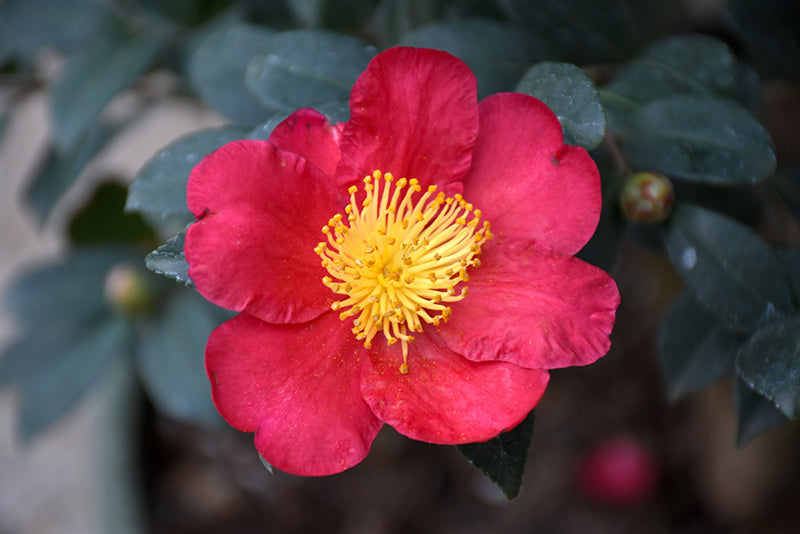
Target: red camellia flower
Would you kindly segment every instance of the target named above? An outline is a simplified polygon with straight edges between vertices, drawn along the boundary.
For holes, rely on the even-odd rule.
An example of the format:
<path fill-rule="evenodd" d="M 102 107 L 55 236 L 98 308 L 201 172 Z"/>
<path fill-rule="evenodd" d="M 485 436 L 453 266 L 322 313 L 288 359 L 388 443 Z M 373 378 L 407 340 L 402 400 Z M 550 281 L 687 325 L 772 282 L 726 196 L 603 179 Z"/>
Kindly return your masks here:
<path fill-rule="evenodd" d="M 350 121 L 333 125 L 313 109 L 300 109 L 275 128 L 268 141 L 247 140 L 229 143 L 205 158 L 190 174 L 187 205 L 198 220 L 187 231 L 184 250 L 198 292 L 217 305 L 242 312 L 211 333 L 205 359 L 216 408 L 233 427 L 254 433 L 257 450 L 275 468 L 301 475 L 324 475 L 340 472 L 363 460 L 383 423 L 416 440 L 445 445 L 485 441 L 518 425 L 539 402 L 549 378 L 548 369 L 591 363 L 606 353 L 620 295 L 608 274 L 573 257 L 594 233 L 602 204 L 597 166 L 583 149 L 564 145 L 559 121 L 540 100 L 518 93 L 495 94 L 478 103 L 475 78 L 465 63 L 446 53 L 429 49 L 392 48 L 376 56 L 352 88 Z"/>

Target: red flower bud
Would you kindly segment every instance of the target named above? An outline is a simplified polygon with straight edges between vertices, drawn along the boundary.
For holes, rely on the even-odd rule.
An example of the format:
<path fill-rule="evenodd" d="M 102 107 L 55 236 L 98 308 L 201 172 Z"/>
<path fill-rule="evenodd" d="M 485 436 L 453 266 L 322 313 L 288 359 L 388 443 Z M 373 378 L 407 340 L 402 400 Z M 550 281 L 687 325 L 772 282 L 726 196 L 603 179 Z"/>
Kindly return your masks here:
<path fill-rule="evenodd" d="M 651 498 L 657 486 L 659 475 L 659 466 L 653 455 L 638 439 L 628 436 L 618 436 L 607 439 L 588 451 L 579 461 L 576 472 L 575 483 L 577 490 L 586 497 L 599 503 L 623 507 L 634 507 L 642 504 Z"/>
<path fill-rule="evenodd" d="M 663 221 L 670 215 L 674 200 L 674 193 L 672 184 L 665 176 L 651 172 L 642 172 L 634 175 L 627 180 L 623 186 L 620 196 L 620 206 L 625 216 L 632 221 L 644 223 L 654 223 Z"/>

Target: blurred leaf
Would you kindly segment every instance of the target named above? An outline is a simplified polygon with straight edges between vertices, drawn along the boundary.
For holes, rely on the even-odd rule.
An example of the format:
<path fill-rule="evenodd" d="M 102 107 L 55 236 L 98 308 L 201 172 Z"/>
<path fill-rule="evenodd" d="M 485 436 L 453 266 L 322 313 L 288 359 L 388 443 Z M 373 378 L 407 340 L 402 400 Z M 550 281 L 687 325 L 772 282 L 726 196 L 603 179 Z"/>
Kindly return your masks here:
<path fill-rule="evenodd" d="M 168 416 L 184 421 L 205 424 L 211 424 L 221 422 L 211 398 L 209 381 L 205 372 L 204 355 L 206 342 L 212 330 L 232 315 L 213 306 L 193 291 L 182 291 L 170 300 L 161 314 L 144 329 L 137 352 L 138 371 L 144 386 L 157 409 Z"/>
<path fill-rule="evenodd" d="M 456 446 L 458 450 L 477 468 L 490 478 L 503 492 L 508 499 L 513 499 L 518 495 L 522 482 L 522 477 L 529 452 L 535 417 L 532 410 L 529 415 L 515 428 L 483 443 L 475 443 Z"/>
<path fill-rule="evenodd" d="M 597 89 L 592 81 L 583 70 L 573 65 L 565 63 L 543 62 L 530 68 L 516 87 L 515 91 L 526 93 L 543 101 L 558 117 L 564 132 L 565 143 L 591 149 L 597 147 L 605 136 L 606 120 L 605 114 Z"/>
<path fill-rule="evenodd" d="M 26 201 L 30 204 L 42 224 L 46 220 L 63 195 L 77 179 L 85 167 L 103 148 L 113 135 L 111 131 L 98 127 L 94 127 L 89 129 L 69 152 L 62 153 L 52 147 L 48 151 L 40 167 L 35 176 L 27 186 L 25 193 Z"/>
<path fill-rule="evenodd" d="M 541 42 L 531 33 L 511 24 L 485 19 L 465 19 L 436 23 L 421 28 L 405 36 L 400 44 L 408 46 L 426 47 L 444 50 L 463 60 L 473 71 L 478 81 L 479 94 L 481 98 L 494 93 L 512 90 L 526 70 L 533 64 L 547 58 L 548 54 Z"/>
<path fill-rule="evenodd" d="M 749 0 L 729 0 L 728 6 L 749 54 L 762 76 L 768 79 L 779 77 L 791 78 L 796 80 L 800 78 L 800 35 L 797 30 L 800 26 L 800 3 L 792 0 L 763 0 L 756 2 Z"/>
<path fill-rule="evenodd" d="M 227 15 L 222 22 L 199 41 L 190 53 L 188 59 L 188 79 L 194 90 L 202 97 L 204 101 L 236 123 L 244 125 L 254 125 L 270 116 L 271 110 L 265 109 L 245 86 L 245 73 L 247 65 L 257 50 L 268 41 L 273 32 L 265 27 L 237 22 Z"/>
<path fill-rule="evenodd" d="M 707 97 L 676 96 L 648 103 L 635 112 L 628 129 L 619 134 L 623 152 L 632 166 L 645 170 L 657 171 L 674 178 L 719 185 L 735 185 L 756 183 L 771 176 L 775 169 L 776 161 L 772 142 L 767 132 L 748 112 L 733 102 Z"/>
<path fill-rule="evenodd" d="M 180 138 L 169 145 L 147 162 L 137 175 L 129 190 L 125 210 L 141 213 L 152 224 L 159 226 L 165 222 L 182 227 L 194 220 L 186 205 L 186 185 L 192 169 L 208 154 L 225 144 L 246 137 L 248 129 L 228 127 L 196 132 Z"/>
<path fill-rule="evenodd" d="M 747 338 L 734 334 L 720 327 L 714 316 L 701 306 L 690 293 L 686 292 L 677 301 L 665 319 L 659 340 L 661 365 L 669 396 L 673 401 L 710 385 L 733 371 L 736 354 Z"/>
<path fill-rule="evenodd" d="M 721 41 L 708 36 L 698 35 L 683 35 L 669 38 L 652 45 L 621 71 L 606 88 L 638 104 L 642 104 L 658 99 L 678 94 L 704 96 L 733 96 L 736 86 L 737 60 L 728 47 Z"/>
<path fill-rule="evenodd" d="M 185 258 L 184 251 L 185 234 L 186 229 L 169 240 L 154 251 L 147 255 L 145 259 L 145 264 L 148 269 L 156 273 L 177 281 L 189 287 L 194 288 L 195 286 L 188 273 L 189 266 Z"/>
<path fill-rule="evenodd" d="M 353 84 L 376 52 L 374 48 L 353 37 L 318 31 L 300 31 L 283 32 L 275 35 L 254 55 L 247 67 L 245 79 L 247 86 L 262 103 L 270 109 L 292 111 L 304 107 L 312 107 L 334 101 L 347 101 Z"/>
<path fill-rule="evenodd" d="M 66 329 L 78 329 L 77 325 L 91 320 L 108 312 L 103 285 L 106 274 L 115 264 L 129 262 L 139 263 L 142 259 L 136 251 L 124 248 L 103 246 L 75 250 L 63 260 L 29 269 L 26 274 L 11 284 L 5 296 L 5 305 L 24 331 L 36 331 L 42 329 L 53 329 L 63 323 Z"/>
<path fill-rule="evenodd" d="M 681 203 L 674 213 L 666 232 L 666 243 L 671 261 L 702 304 L 727 328 L 743 333 L 749 333 L 779 315 L 793 313 L 792 292 L 786 271 L 769 246 L 748 227 L 732 219 L 696 206 Z"/>
<path fill-rule="evenodd" d="M 132 213 L 124 213 L 123 209 L 126 201 L 127 189 L 118 183 L 106 183 L 98 187 L 87 205 L 70 221 L 68 231 L 72 243 L 105 242 L 127 242 L 139 240 L 152 241 L 155 237 L 152 231 L 138 214 Z"/>
<path fill-rule="evenodd" d="M 51 47 L 63 53 L 70 54 L 75 50 L 83 47 L 114 26 L 115 17 L 112 11 L 101 2 L 93 0 L 3 0 L 0 4 L 0 63 L 4 57 L 13 57 L 26 62 L 31 61 L 36 53 L 43 47 Z"/>
<path fill-rule="evenodd" d="M 737 434 L 736 442 L 738 447 L 744 447 L 763 432 L 786 423 L 790 420 L 770 401 L 748 386 L 741 378 L 737 377 L 734 388 L 734 399 L 738 417 Z"/>
<path fill-rule="evenodd" d="M 736 363 L 739 376 L 753 389 L 774 403 L 777 408 L 786 416 L 793 419 L 800 417 L 800 315 L 795 315 L 777 319 L 766 324 L 756 332 L 738 354 Z"/>
<path fill-rule="evenodd" d="M 131 83 L 151 65 L 166 43 L 163 35 L 152 32 L 131 33 L 119 32 L 95 42 L 71 57 L 62 76 L 54 85 L 51 92 L 55 144 L 61 152 L 68 152 L 97 121 L 101 112 L 114 96 Z"/>
<path fill-rule="evenodd" d="M 376 37 L 382 47 L 389 47 L 397 43 L 407 34 L 415 29 L 434 22 L 437 17 L 437 3 L 430 0 L 381 0 L 375 12 L 374 23 L 376 27 Z"/>
<path fill-rule="evenodd" d="M 513 20 L 525 25 L 544 42 L 549 43 L 550 57 L 573 62 L 586 63 L 609 62 L 623 59 L 644 43 L 673 28 L 681 16 L 681 8 L 670 0 L 536 0 L 498 0 L 498 3 Z"/>
<path fill-rule="evenodd" d="M 22 406 L 20 414 L 20 429 L 23 440 L 30 440 L 66 414 L 86 393 L 112 361 L 116 358 L 125 356 L 130 347 L 132 339 L 132 325 L 122 317 L 110 316 L 93 327 L 84 331 L 82 336 L 71 344 L 55 343 L 46 353 L 49 357 L 30 374 L 22 378 L 20 383 L 22 395 Z"/>

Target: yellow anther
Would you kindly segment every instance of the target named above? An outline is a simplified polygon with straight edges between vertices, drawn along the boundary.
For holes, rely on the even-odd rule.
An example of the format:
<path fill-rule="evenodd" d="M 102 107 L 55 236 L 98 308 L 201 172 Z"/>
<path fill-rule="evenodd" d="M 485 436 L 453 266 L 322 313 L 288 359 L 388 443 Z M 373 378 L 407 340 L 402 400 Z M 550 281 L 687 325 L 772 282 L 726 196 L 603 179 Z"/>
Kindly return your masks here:
<path fill-rule="evenodd" d="M 434 185 L 427 186 L 423 194 L 418 179 L 394 179 L 393 173 L 376 170 L 363 178 L 364 187 L 349 187 L 350 201 L 342 213 L 334 214 L 322 230 L 327 239 L 313 248 L 330 276 L 323 277 L 323 284 L 344 298 L 333 303 L 330 308 L 341 311 L 340 320 L 352 319 L 352 333 L 369 350 L 377 334 L 382 333 L 388 346 L 401 344 L 403 360 L 400 373 L 409 373 L 409 345 L 415 338 L 408 333 L 423 331 L 425 323 L 436 326 L 450 317 L 451 310 L 442 303 L 455 302 L 467 296 L 466 288 L 456 289 L 461 282 L 468 280 L 467 269 L 481 264 L 477 258 L 482 244 L 491 237 L 488 223 L 479 224 L 481 213 L 459 195 L 449 198 Z"/>

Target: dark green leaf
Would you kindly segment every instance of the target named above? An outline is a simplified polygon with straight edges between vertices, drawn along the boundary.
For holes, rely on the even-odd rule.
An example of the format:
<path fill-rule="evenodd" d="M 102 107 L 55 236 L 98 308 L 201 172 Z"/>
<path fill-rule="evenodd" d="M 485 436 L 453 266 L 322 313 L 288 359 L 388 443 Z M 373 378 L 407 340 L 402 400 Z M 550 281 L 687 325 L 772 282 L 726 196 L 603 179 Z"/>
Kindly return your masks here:
<path fill-rule="evenodd" d="M 473 71 L 478 81 L 479 94 L 481 98 L 493 93 L 512 90 L 530 65 L 547 58 L 548 54 L 542 44 L 530 33 L 516 26 L 492 20 L 468 19 L 443 22 L 423 27 L 405 36 L 400 44 L 411 46 L 434 48 L 447 51 L 464 61 Z"/>
<path fill-rule="evenodd" d="M 737 435 L 736 441 L 738 447 L 744 447 L 763 432 L 786 423 L 788 419 L 773 403 L 749 387 L 741 378 L 737 377 L 734 388 L 735 404 L 738 416 Z"/>
<path fill-rule="evenodd" d="M 375 53 L 374 48 L 353 37 L 318 31 L 289 31 L 274 35 L 253 57 L 247 67 L 245 81 L 247 86 L 262 103 L 269 109 L 291 111 L 304 107 L 312 107 L 334 101 L 347 101 L 353 84 Z"/>
<path fill-rule="evenodd" d="M 377 38 L 383 47 L 388 47 L 397 43 L 407 34 L 415 29 L 434 22 L 437 14 L 436 3 L 429 0 L 382 0 L 375 11 L 375 22 Z"/>
<path fill-rule="evenodd" d="M 638 104 L 643 104 L 654 100 L 679 94 L 705 96 L 732 96 L 736 89 L 738 67 L 736 59 L 730 50 L 723 42 L 711 37 L 698 35 L 672 37 L 651 46 L 619 73 L 605 90 L 616 93 Z"/>
<path fill-rule="evenodd" d="M 69 411 L 83 396 L 115 358 L 124 356 L 130 347 L 132 338 L 132 325 L 121 317 L 109 316 L 89 329 L 82 331 L 81 335 L 66 339 L 54 339 L 50 347 L 39 347 L 48 350 L 39 354 L 39 363 L 20 379 L 22 402 L 19 424 L 21 436 L 26 441 L 32 439 Z M 37 354 L 30 354 L 30 358 L 36 358 Z"/>
<path fill-rule="evenodd" d="M 773 144 L 767 132 L 748 112 L 733 102 L 705 97 L 676 96 L 654 101 L 642 107 L 633 115 L 629 128 L 619 135 L 624 154 L 634 167 L 661 172 L 673 178 L 718 185 L 735 185 L 756 183 L 772 175 L 776 162 Z"/>
<path fill-rule="evenodd" d="M 172 143 L 146 163 L 137 175 L 129 190 L 125 210 L 140 212 L 152 224 L 161 226 L 165 222 L 172 226 L 182 227 L 194 220 L 186 204 L 186 187 L 189 175 L 194 167 L 204 157 L 226 143 L 247 137 L 247 130 L 238 128 L 221 128 L 196 132 L 183 137 Z"/>
<path fill-rule="evenodd" d="M 43 161 L 41 168 L 28 186 L 24 195 L 42 223 L 47 218 L 59 200 L 80 175 L 84 168 L 93 157 L 97 155 L 111 138 L 112 133 L 99 127 L 89 129 L 70 151 L 66 153 L 62 153 L 53 148 L 49 150 Z"/>
<path fill-rule="evenodd" d="M 565 143 L 591 149 L 597 147 L 605 136 L 606 119 L 599 93 L 594 83 L 583 70 L 573 65 L 565 63 L 543 62 L 530 68 L 514 90 L 531 95 L 543 101 L 559 117 L 564 133 Z"/>
<path fill-rule="evenodd" d="M 114 96 L 131 83 L 151 65 L 165 44 L 165 39 L 159 34 L 145 32 L 137 33 L 118 32 L 87 47 L 70 59 L 61 78 L 52 87 L 52 107 L 54 127 L 54 139 L 59 150 L 63 152 L 70 151 L 85 133 L 97 120 L 101 112 Z"/>
<path fill-rule="evenodd" d="M 608 62 L 623 59 L 643 43 L 665 33 L 675 25 L 682 15 L 680 7 L 670 0 L 498 0 L 498 3 L 511 18 L 528 27 L 541 39 L 548 44 L 550 51 L 549 57 L 580 63 Z"/>
<path fill-rule="evenodd" d="M 675 212 L 667 230 L 666 240 L 670 259 L 701 303 L 726 327 L 742 333 L 749 333 L 778 315 L 793 313 L 792 290 L 785 269 L 768 245 L 748 227 L 723 215 L 683 203 Z"/>
<path fill-rule="evenodd" d="M 39 49 L 46 46 L 55 48 L 63 53 L 69 53 L 86 45 L 113 27 L 115 18 L 112 12 L 104 3 L 93 0 L 3 0 L 0 4 L 0 59 L 6 56 L 10 56 L 26 61 L 31 60 Z"/>
<path fill-rule="evenodd" d="M 97 189 L 88 203 L 70 222 L 68 230 L 72 243 L 142 241 L 150 241 L 154 239 L 153 232 L 138 214 L 130 213 L 124 213 L 123 209 L 127 195 L 127 189 L 118 183 L 104 183 Z"/>
<path fill-rule="evenodd" d="M 185 234 L 186 229 L 179 234 L 175 236 L 157 249 L 146 256 L 145 260 L 145 264 L 147 268 L 156 273 L 170 278 L 193 288 L 194 284 L 189 276 L 188 272 L 189 266 L 185 258 L 184 251 Z"/>
<path fill-rule="evenodd" d="M 522 482 L 522 477 L 530 446 L 534 423 L 534 413 L 533 411 L 515 428 L 496 437 L 484 443 L 476 443 L 457 446 L 458 450 L 476 467 L 491 479 L 503 492 L 507 498 L 512 499 L 518 495 Z"/>
<path fill-rule="evenodd" d="M 269 117 L 271 112 L 260 103 L 245 86 L 245 73 L 247 65 L 257 50 L 267 43 L 273 32 L 261 26 L 243 23 L 236 23 L 226 18 L 220 26 L 207 34 L 196 46 L 189 56 L 188 63 L 188 78 L 194 90 L 211 106 L 238 124 L 253 125 Z"/>
<path fill-rule="evenodd" d="M 774 403 L 777 408 L 786 416 L 793 419 L 800 417 L 800 315 L 776 319 L 766 324 L 753 335 L 737 356 L 737 370 L 740 377 L 753 389 Z"/>
<path fill-rule="evenodd" d="M 204 424 L 213 424 L 221 421 L 211 399 L 209 382 L 205 371 L 204 360 L 205 344 L 212 330 L 229 317 L 229 313 L 213 306 L 193 291 L 185 290 L 171 298 L 164 310 L 143 332 L 137 352 L 137 362 L 140 377 L 147 392 L 157 409 L 169 416 L 185 421 Z"/>
<path fill-rule="evenodd" d="M 736 353 L 746 340 L 746 337 L 734 334 L 720 327 L 714 316 L 699 304 L 691 294 L 687 292 L 679 298 L 666 318 L 660 336 L 660 353 L 663 375 L 670 398 L 676 400 L 685 395 L 699 390 L 733 372 Z"/>

